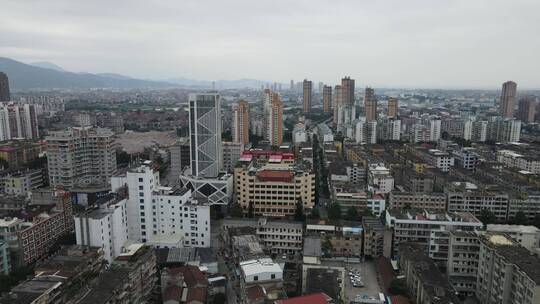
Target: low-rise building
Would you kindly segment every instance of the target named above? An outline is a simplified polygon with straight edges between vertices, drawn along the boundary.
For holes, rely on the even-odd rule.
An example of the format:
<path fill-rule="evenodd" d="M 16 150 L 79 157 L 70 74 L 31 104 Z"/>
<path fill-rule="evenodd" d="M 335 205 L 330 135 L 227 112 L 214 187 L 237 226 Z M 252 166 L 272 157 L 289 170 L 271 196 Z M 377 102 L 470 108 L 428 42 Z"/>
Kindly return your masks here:
<path fill-rule="evenodd" d="M 540 229 L 534 226 L 517 225 L 497 224 L 488 224 L 486 229 L 488 232 L 505 234 L 510 236 L 511 238 L 522 246 L 530 251 L 532 251 L 536 248 L 540 247 Z"/>
<path fill-rule="evenodd" d="M 530 172 L 534 174 L 540 174 L 540 159 L 536 153 L 536 152 L 532 155 L 523 155 L 510 150 L 497 150 L 497 161 L 502 163 L 509 167 L 516 168 Z"/>
<path fill-rule="evenodd" d="M 12 196 L 0 195 L 0 214 L 8 214 L 18 212 L 24 209 L 28 205 L 28 201 L 27 198 L 20 196 Z"/>
<path fill-rule="evenodd" d="M 447 189 L 447 210 L 450 212 L 469 212 L 477 216 L 481 215 L 482 210 L 486 209 L 492 212 L 497 218 L 499 220 L 503 221 L 507 219 L 507 215 L 509 203 L 509 197 L 507 193 L 496 191 L 471 190 L 467 190 L 465 185 L 460 191 L 459 187 L 452 189 Z"/>
<path fill-rule="evenodd" d="M 379 218 L 362 217 L 362 225 L 364 234 L 363 237 L 363 255 L 370 258 L 374 259 L 382 256 L 390 258 L 392 254 L 392 230 L 388 228 L 383 224 Z"/>
<path fill-rule="evenodd" d="M 479 161 L 478 156 L 474 151 L 475 151 L 475 149 L 470 147 L 465 147 L 460 150 L 456 151 L 453 151 L 452 155 L 454 156 L 455 161 L 456 165 L 464 169 L 469 170 L 474 170 Z"/>
<path fill-rule="evenodd" d="M 397 255 L 400 243 L 410 242 L 414 242 L 422 246 L 428 256 L 443 266 L 446 265 L 448 254 L 449 231 L 476 231 L 482 229 L 483 225 L 475 216 L 470 213 L 464 212 L 459 213 L 441 212 L 436 212 L 425 210 L 409 209 L 405 210 L 401 209 L 387 209 L 386 214 L 386 226 L 393 228 L 393 235 L 394 255 Z"/>
<path fill-rule="evenodd" d="M 12 258 L 17 261 L 17 265 L 28 265 L 44 257 L 59 238 L 73 231 L 74 225 L 72 210 L 72 206 L 68 192 L 57 192 L 63 198 L 57 201 L 55 206 L 47 212 L 40 213 L 30 221 L 22 221 L 16 218 L 6 219 L 0 223 L 0 235 L 4 235 L 8 238 L 7 243 L 8 243 L 12 254 Z"/>
<path fill-rule="evenodd" d="M 297 124 L 294 128 L 292 134 L 292 140 L 294 145 L 299 145 L 302 143 L 308 142 L 307 141 L 308 137 L 305 126 L 304 124 Z"/>
<path fill-rule="evenodd" d="M 437 193 L 433 192 L 429 193 L 420 193 L 408 192 L 392 191 L 389 196 L 389 204 L 390 208 L 413 208 L 429 210 L 434 211 L 442 211 L 446 210 L 446 195 L 443 193 Z"/>
<path fill-rule="evenodd" d="M 227 237 L 229 229 L 233 228 L 246 227 L 253 228 L 255 233 L 259 238 L 270 253 L 283 254 L 295 254 L 301 252 L 302 248 L 303 234 L 303 230 L 302 223 L 293 221 L 275 220 L 265 218 L 253 219 L 248 218 L 236 219 L 224 219 L 222 222 L 222 233 Z"/>
<path fill-rule="evenodd" d="M 34 272 L 34 277 L 19 284 L 11 289 L 9 293 L 0 298 L 0 303 L 38 303 L 43 304 L 62 303 L 71 304 L 78 303 L 88 293 L 89 281 L 97 277 L 104 268 L 102 253 L 100 248 L 93 247 L 72 245 L 61 248 L 50 257 L 35 267 Z"/>
<path fill-rule="evenodd" d="M 399 257 L 399 263 L 401 271 L 405 277 L 407 287 L 410 293 L 410 297 L 413 303 L 422 304 L 431 304 L 435 303 L 442 304 L 454 304 L 461 303 L 447 277 L 441 273 L 431 258 L 427 255 L 423 246 L 413 243 L 402 243 L 399 247 L 400 256 Z"/>
<path fill-rule="evenodd" d="M 334 141 L 334 137 L 332 131 L 326 124 L 322 123 L 318 125 L 317 126 L 317 131 L 319 136 L 319 140 L 322 142 L 332 142 Z"/>
<path fill-rule="evenodd" d="M 388 193 L 392 191 L 394 187 L 394 179 L 390 172 L 390 170 L 385 167 L 384 164 L 370 164 L 368 168 L 368 188 L 375 193 L 379 193 L 384 194 Z"/>
<path fill-rule="evenodd" d="M 198 267 L 192 266 L 181 266 L 183 267 L 164 268 L 161 273 L 161 293 L 163 303 L 171 304 L 176 303 L 190 303 L 194 304 L 199 303 L 203 304 L 208 302 L 208 290 L 209 284 L 208 280 Z"/>
<path fill-rule="evenodd" d="M 361 223 L 353 222 L 342 222 L 339 226 L 327 224 L 323 221 L 310 221 L 306 227 L 306 233 L 310 235 L 317 234 L 321 234 L 321 242 L 329 244 L 329 251 L 324 253 L 332 256 L 353 257 L 359 257 L 362 252 L 362 238 L 363 230 Z"/>
<path fill-rule="evenodd" d="M 239 263 L 240 271 L 240 299 L 239 303 L 252 303 L 256 302 L 250 294 L 253 288 L 259 288 L 263 290 L 282 289 L 283 285 L 283 270 L 281 266 L 273 261 L 269 258 L 262 258 L 258 259 L 244 261 Z"/>
<path fill-rule="evenodd" d="M 462 231 L 451 231 L 449 235 L 448 253 L 447 272 L 450 281 L 452 285 L 462 298 L 474 296 L 477 285 L 477 280 L 478 262 L 480 246 L 479 237 L 478 233 Z"/>
<path fill-rule="evenodd" d="M 41 169 L 37 169 L 33 170 L 20 171 L 3 177 L 4 189 L 4 193 L 8 195 L 19 196 L 29 196 L 29 194 L 32 190 L 43 186 L 43 173 Z"/>

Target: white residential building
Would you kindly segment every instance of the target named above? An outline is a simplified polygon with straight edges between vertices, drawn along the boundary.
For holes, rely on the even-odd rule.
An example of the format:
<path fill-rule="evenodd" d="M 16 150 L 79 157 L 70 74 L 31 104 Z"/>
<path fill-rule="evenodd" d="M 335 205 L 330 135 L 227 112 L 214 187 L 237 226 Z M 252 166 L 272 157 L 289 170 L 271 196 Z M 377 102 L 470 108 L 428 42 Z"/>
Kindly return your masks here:
<path fill-rule="evenodd" d="M 441 135 L 441 120 L 439 119 L 433 119 L 429 121 L 430 135 L 430 141 L 437 141 L 440 139 Z"/>
<path fill-rule="evenodd" d="M 127 172 L 126 177 L 112 177 L 121 181 L 111 182 L 112 186 L 119 184 L 125 179 L 127 183 L 129 197 L 127 206 L 129 239 L 138 242 L 148 243 L 157 247 L 210 247 L 210 208 L 206 198 L 193 198 L 191 189 L 183 188 L 177 189 L 160 185 L 159 172 L 151 168 L 151 164 L 147 162 L 146 164 L 131 170 Z"/>
<path fill-rule="evenodd" d="M 263 258 L 255 260 L 251 260 L 240 262 L 240 266 L 242 277 L 242 279 L 245 284 L 260 283 L 264 283 L 270 281 L 276 281 L 283 280 L 283 270 L 280 265 L 274 262 L 269 258 Z"/>
<path fill-rule="evenodd" d="M 454 166 L 454 157 L 452 156 L 448 153 L 435 149 L 429 149 L 427 153 L 427 161 L 433 166 L 440 169 L 440 170 L 444 172 L 448 172 L 450 169 L 450 167 Z"/>
<path fill-rule="evenodd" d="M 370 164 L 368 170 L 368 185 L 369 189 L 375 193 L 379 193 L 384 194 L 389 193 L 393 190 L 394 186 L 394 177 L 390 174 L 390 170 L 385 167 L 384 164 Z"/>
<path fill-rule="evenodd" d="M 468 140 L 472 140 L 473 125 L 473 121 L 469 119 L 464 122 L 463 129 L 463 139 Z"/>
<path fill-rule="evenodd" d="M 475 148 L 465 147 L 458 151 L 453 151 L 452 155 L 454 156 L 456 165 L 462 168 L 469 170 L 473 170 L 475 169 L 478 162 L 478 156 L 475 152 Z"/>
<path fill-rule="evenodd" d="M 378 135 L 377 136 L 378 140 L 401 140 L 401 121 L 396 119 L 390 119 L 384 118 L 386 119 L 380 119 L 377 123 L 377 131 Z"/>
<path fill-rule="evenodd" d="M 294 128 L 292 134 L 293 145 L 298 145 L 302 143 L 307 142 L 307 133 L 305 127 L 305 125 L 301 124 L 297 124 Z"/>
<path fill-rule="evenodd" d="M 372 214 L 378 217 L 385 211 L 386 207 L 386 203 L 385 198 L 379 195 L 375 196 L 367 199 L 367 206 L 370 211 L 371 209 Z"/>
<path fill-rule="evenodd" d="M 77 245 L 82 245 L 98 247 L 103 248 L 104 258 L 110 263 L 122 253 L 123 248 L 127 245 L 128 235 L 127 199 L 122 199 L 118 200 L 114 198 L 110 201 L 95 208 L 84 212 L 74 216 Z"/>
<path fill-rule="evenodd" d="M 423 125 L 419 124 L 414 124 L 411 128 L 409 138 L 410 141 L 414 143 L 425 142 L 430 141 L 431 138 L 430 133 L 430 129 L 427 127 Z"/>
<path fill-rule="evenodd" d="M 0 103 L 0 140 L 8 140 L 14 138 L 39 139 L 39 131 L 38 127 L 36 106 L 31 104 Z"/>
<path fill-rule="evenodd" d="M 446 263 L 448 255 L 449 232 L 458 230 L 465 231 L 476 231 L 482 229 L 483 225 L 475 216 L 470 213 L 432 212 L 432 211 L 412 209 L 386 209 L 386 225 L 393 229 L 394 254 L 396 254 L 399 244 L 406 242 L 414 242 L 423 246 L 430 257 L 437 262 L 442 262 Z"/>
<path fill-rule="evenodd" d="M 317 126 L 319 138 L 319 141 L 324 142 L 332 142 L 334 141 L 334 137 L 332 132 L 331 130 L 326 124 L 322 123 Z"/>
<path fill-rule="evenodd" d="M 485 142 L 487 139 L 487 132 L 488 122 L 486 121 L 474 121 L 472 125 L 472 129 L 471 140 L 474 142 Z"/>
<path fill-rule="evenodd" d="M 503 163 L 509 167 L 516 168 L 530 172 L 534 174 L 540 174 L 540 158 L 536 155 L 532 155 L 528 156 L 522 155 L 510 150 L 498 150 L 497 153 L 497 161 Z"/>
<path fill-rule="evenodd" d="M 366 142 L 365 137 L 365 119 L 358 119 L 354 121 L 355 129 L 355 142 L 358 143 L 364 143 Z"/>
<path fill-rule="evenodd" d="M 365 130 L 364 133 L 365 131 L 364 135 L 366 143 L 371 144 L 376 144 L 377 140 L 377 127 L 378 129 L 377 121 L 373 121 L 369 122 L 366 122 L 364 130 Z"/>

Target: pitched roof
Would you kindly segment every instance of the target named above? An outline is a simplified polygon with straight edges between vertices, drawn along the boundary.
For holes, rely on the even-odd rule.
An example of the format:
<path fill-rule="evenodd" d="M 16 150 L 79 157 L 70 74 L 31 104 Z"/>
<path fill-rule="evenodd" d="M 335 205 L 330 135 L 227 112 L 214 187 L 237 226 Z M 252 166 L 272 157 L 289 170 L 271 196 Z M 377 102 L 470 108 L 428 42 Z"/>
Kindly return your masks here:
<path fill-rule="evenodd" d="M 314 294 L 296 297 L 280 300 L 275 301 L 274 304 L 326 304 L 331 303 L 332 300 L 333 299 L 324 293 L 318 293 Z"/>
<path fill-rule="evenodd" d="M 196 288 L 190 288 L 188 289 L 187 300 L 186 298 L 187 303 L 189 303 L 193 301 L 196 301 L 204 303 L 206 302 L 206 288 L 198 287 Z"/>
<path fill-rule="evenodd" d="M 208 282 L 205 276 L 198 267 L 194 266 L 184 266 L 180 267 L 169 268 L 169 272 L 174 273 L 182 273 L 187 287 L 189 288 L 196 287 L 204 287 L 208 286 Z"/>
<path fill-rule="evenodd" d="M 170 286 L 163 291 L 162 298 L 163 301 L 173 300 L 180 301 L 182 296 L 182 288 L 181 288 L 177 286 Z"/>

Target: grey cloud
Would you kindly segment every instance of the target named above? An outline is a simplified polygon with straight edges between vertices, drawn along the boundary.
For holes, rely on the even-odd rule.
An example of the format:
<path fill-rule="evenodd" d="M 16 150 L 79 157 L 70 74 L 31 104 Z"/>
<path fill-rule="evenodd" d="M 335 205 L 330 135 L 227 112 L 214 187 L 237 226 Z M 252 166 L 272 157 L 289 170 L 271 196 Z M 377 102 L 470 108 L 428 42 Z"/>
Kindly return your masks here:
<path fill-rule="evenodd" d="M 190 77 L 202 79 L 234 79 L 246 77 L 285 82 L 306 77 L 333 84 L 343 75 L 351 75 L 362 85 L 406 87 L 497 87 L 506 79 L 513 79 L 522 87 L 540 87 L 538 80 L 540 42 L 537 32 L 540 22 L 535 14 L 540 8 L 539 1 L 465 0 L 453 1 L 323 1 L 238 0 L 228 1 L 126 1 L 74 1 L 64 0 L 30 1 L 3 0 L 0 16 L 0 55 L 27 62 L 51 61 L 71 71 L 111 72 L 146 78 Z"/>

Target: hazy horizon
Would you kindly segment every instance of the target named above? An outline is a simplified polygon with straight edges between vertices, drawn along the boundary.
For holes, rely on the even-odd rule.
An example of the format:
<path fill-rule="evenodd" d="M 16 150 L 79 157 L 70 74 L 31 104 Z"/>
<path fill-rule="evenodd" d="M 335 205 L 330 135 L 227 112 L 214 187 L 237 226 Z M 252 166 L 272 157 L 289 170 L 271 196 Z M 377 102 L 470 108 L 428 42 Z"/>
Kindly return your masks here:
<path fill-rule="evenodd" d="M 35 1 L 4 0 L 0 12 L 0 55 L 27 63 L 47 61 L 73 72 L 114 73 L 144 79 L 188 78 L 202 80 L 231 80 L 244 78 L 288 84 L 290 80 L 300 81 L 304 78 L 333 85 L 346 74 L 355 79 L 359 87 L 370 85 L 383 88 L 498 89 L 504 81 L 511 80 L 518 82 L 518 89 L 538 89 L 540 39 L 536 39 L 540 21 L 536 15 L 540 8 L 539 1 L 376 1 L 203 1 L 113 1 L 74 2 L 65 0 Z"/>

